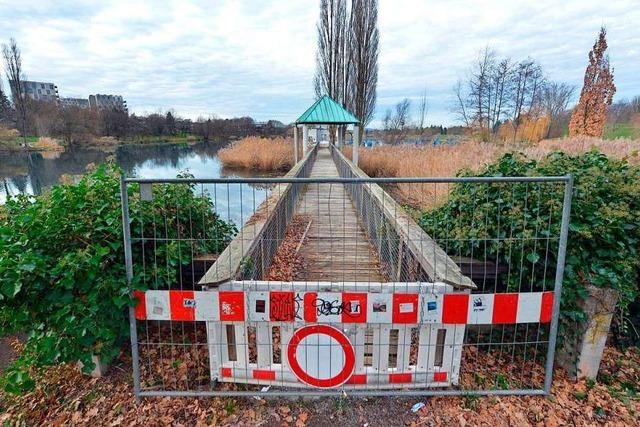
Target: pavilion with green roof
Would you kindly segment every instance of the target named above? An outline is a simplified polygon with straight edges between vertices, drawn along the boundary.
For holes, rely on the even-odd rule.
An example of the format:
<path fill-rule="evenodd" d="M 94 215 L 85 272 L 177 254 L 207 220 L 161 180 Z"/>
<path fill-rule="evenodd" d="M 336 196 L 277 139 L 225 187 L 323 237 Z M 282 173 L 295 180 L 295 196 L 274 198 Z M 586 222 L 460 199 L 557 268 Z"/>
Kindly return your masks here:
<path fill-rule="evenodd" d="M 301 124 L 303 131 L 303 155 L 307 153 L 309 139 L 308 130 L 310 126 L 328 125 L 336 127 L 337 142 L 337 146 L 341 147 L 343 143 L 343 129 L 350 125 L 353 126 L 354 141 L 358 141 L 358 136 L 360 121 L 349 111 L 329 96 L 324 95 L 306 110 L 294 123 L 294 134 L 295 160 L 298 160 L 297 146 L 298 132 L 298 128 Z M 353 153 L 353 161 L 357 166 L 358 158 L 358 144 L 354 142 Z"/>

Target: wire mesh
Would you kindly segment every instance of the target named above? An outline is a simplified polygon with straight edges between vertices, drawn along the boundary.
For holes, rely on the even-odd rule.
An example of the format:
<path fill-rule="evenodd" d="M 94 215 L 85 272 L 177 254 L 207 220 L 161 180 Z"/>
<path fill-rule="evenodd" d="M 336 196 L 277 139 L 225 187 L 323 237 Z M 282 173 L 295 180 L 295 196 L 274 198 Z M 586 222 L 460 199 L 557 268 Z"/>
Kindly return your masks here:
<path fill-rule="evenodd" d="M 123 213 L 129 277 L 139 302 L 131 312 L 135 393 L 139 396 L 166 395 L 221 395 L 410 394 L 433 395 L 470 394 L 542 394 L 549 391 L 558 319 L 560 295 L 571 191 L 571 177 L 483 178 L 421 178 L 369 179 L 337 150 L 313 148 L 284 178 L 123 180 Z"/>

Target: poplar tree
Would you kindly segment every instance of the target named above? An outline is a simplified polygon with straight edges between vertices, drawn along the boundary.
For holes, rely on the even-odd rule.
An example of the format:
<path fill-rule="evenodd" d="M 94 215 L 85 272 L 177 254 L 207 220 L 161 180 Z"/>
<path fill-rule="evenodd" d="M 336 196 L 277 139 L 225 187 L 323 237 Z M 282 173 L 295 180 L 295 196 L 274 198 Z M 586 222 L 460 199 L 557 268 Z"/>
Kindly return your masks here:
<path fill-rule="evenodd" d="M 569 125 L 569 136 L 581 135 L 599 137 L 603 136 L 607 115 L 608 107 L 612 102 L 616 89 L 613 79 L 613 71 L 610 67 L 607 51 L 606 30 L 602 26 L 597 40 L 589 54 L 589 63 L 585 71 L 584 82 L 581 92 L 579 101 L 573 112 Z"/>

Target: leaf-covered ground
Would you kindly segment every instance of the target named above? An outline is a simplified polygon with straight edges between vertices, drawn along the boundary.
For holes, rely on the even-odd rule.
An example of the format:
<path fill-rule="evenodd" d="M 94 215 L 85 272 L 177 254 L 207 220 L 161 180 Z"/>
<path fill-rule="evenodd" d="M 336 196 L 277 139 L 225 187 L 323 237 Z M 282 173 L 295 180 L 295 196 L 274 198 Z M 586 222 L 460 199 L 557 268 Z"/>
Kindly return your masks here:
<path fill-rule="evenodd" d="M 597 382 L 571 382 L 563 372 L 557 372 L 551 397 L 496 397 L 378 398 L 325 398 L 288 400 L 284 399 L 230 398 L 147 398 L 137 405 L 133 397 L 129 358 L 123 357 L 103 378 L 97 379 L 82 375 L 75 366 L 67 365 L 47 368 L 36 372 L 36 390 L 19 397 L 0 393 L 0 425 L 17 425 L 229 425 L 302 426 L 329 425 L 378 426 L 401 425 L 489 425 L 493 426 L 558 425 L 639 425 L 640 403 L 637 392 L 640 382 L 640 351 L 632 348 L 623 353 L 613 348 L 607 348 L 601 369 L 601 374 Z M 411 412 L 410 407 L 417 402 L 423 402 L 427 405 L 416 413 Z"/>

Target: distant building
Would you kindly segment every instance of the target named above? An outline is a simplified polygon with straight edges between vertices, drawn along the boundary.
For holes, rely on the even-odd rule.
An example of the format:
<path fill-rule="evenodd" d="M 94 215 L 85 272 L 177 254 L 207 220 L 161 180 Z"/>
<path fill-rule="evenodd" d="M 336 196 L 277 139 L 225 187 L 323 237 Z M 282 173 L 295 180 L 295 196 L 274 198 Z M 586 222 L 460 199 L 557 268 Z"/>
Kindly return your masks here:
<path fill-rule="evenodd" d="M 266 121 L 256 121 L 254 122 L 254 126 L 259 129 L 261 128 L 265 128 L 269 127 L 278 129 L 282 129 L 287 127 L 286 125 L 281 122 L 277 120 L 270 120 Z"/>
<path fill-rule="evenodd" d="M 116 95 L 97 94 L 95 95 L 89 95 L 89 101 L 90 107 L 94 109 L 116 109 L 120 110 L 127 111 L 127 106 L 125 101 L 122 96 Z"/>
<path fill-rule="evenodd" d="M 60 98 L 60 106 L 64 108 L 65 107 L 76 107 L 85 109 L 90 107 L 90 104 L 88 99 L 82 98 Z"/>
<path fill-rule="evenodd" d="M 59 102 L 58 87 L 52 83 L 48 82 L 24 81 L 22 83 L 23 92 L 30 98 L 37 101 L 54 102 Z M 12 88 L 13 91 L 13 84 L 9 84 Z M 15 99 L 16 94 L 13 95 Z"/>

